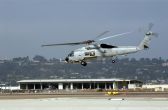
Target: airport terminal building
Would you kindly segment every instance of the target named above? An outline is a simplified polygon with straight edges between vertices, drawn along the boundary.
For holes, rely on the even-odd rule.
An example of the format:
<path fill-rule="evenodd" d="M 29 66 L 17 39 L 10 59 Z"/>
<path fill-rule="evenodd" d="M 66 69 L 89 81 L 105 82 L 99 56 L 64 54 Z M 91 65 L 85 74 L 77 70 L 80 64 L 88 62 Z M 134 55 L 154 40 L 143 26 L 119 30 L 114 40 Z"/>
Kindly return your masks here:
<path fill-rule="evenodd" d="M 143 83 L 140 81 L 136 80 L 132 80 L 114 79 L 40 79 L 36 80 L 22 80 L 18 81 L 20 88 L 20 89 L 25 90 L 43 90 L 47 89 L 58 90 L 74 90 L 78 89 L 82 90 L 87 89 L 104 89 L 106 90 L 111 89 L 115 90 L 122 89 L 132 89 L 137 87 L 141 87 Z"/>

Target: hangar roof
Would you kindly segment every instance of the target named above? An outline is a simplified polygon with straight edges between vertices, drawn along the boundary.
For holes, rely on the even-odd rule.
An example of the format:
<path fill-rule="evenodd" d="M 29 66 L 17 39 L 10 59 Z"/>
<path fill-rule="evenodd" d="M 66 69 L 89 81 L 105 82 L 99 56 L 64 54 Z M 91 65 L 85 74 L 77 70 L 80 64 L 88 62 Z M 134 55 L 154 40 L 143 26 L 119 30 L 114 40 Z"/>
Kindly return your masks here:
<path fill-rule="evenodd" d="M 74 82 L 107 82 L 122 81 L 136 81 L 140 82 L 142 81 L 135 80 L 121 79 L 117 79 L 113 78 L 115 79 L 43 79 L 29 80 L 21 80 L 16 82 L 21 83 L 55 83 L 53 82 L 58 83 Z"/>

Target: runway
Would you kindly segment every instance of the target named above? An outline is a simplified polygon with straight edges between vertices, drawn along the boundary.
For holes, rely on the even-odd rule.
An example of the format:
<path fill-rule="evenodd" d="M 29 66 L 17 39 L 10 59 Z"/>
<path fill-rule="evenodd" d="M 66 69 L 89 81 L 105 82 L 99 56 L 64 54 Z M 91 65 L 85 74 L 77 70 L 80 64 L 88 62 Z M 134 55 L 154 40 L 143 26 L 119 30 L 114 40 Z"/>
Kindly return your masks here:
<path fill-rule="evenodd" d="M 168 98 L 87 98 L 89 97 L 84 98 L 80 98 L 74 97 L 76 98 L 52 98 L 34 99 L 12 99 L 0 100 L 0 110 L 168 110 Z"/>

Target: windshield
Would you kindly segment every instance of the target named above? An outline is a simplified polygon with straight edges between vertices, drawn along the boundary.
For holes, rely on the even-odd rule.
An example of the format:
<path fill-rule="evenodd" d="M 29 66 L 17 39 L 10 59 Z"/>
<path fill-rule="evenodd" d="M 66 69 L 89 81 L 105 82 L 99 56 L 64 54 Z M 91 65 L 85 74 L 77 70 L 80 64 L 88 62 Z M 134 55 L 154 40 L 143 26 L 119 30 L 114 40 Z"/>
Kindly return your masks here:
<path fill-rule="evenodd" d="M 68 56 L 72 57 L 73 55 L 74 57 L 74 51 L 72 51 Z"/>

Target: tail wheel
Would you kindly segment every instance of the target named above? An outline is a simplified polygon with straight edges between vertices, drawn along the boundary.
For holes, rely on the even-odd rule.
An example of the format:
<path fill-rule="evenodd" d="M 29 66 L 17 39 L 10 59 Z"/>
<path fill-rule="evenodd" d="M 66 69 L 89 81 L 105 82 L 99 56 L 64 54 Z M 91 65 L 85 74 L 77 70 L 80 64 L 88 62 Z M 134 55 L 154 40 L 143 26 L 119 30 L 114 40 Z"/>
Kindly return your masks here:
<path fill-rule="evenodd" d="M 81 65 L 84 66 L 88 65 L 87 64 L 85 61 L 81 61 Z"/>

